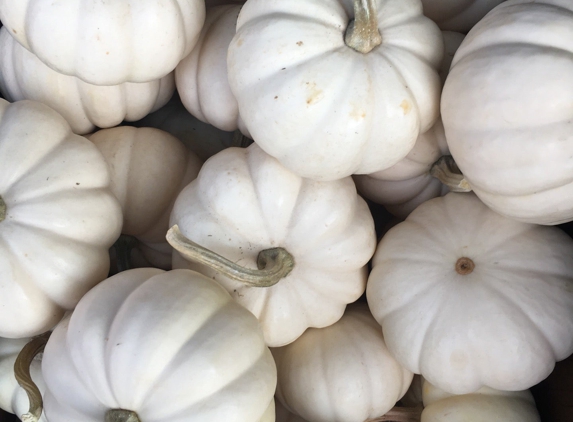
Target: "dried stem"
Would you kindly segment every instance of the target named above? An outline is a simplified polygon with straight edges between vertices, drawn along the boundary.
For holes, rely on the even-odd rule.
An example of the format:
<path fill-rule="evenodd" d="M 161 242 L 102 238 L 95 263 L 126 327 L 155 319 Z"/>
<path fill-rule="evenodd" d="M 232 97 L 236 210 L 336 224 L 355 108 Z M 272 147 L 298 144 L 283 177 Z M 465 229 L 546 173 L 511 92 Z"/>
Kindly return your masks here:
<path fill-rule="evenodd" d="M 382 38 L 378 28 L 378 22 L 376 4 L 376 0 L 354 0 L 354 9 L 355 17 L 348 25 L 344 38 L 346 45 L 361 53 L 366 54 L 382 43 Z"/>
<path fill-rule="evenodd" d="M 433 165 L 430 170 L 430 174 L 448 187 L 451 192 L 470 192 L 473 190 L 457 166 L 452 156 L 447 156 L 443 156 L 437 161 Z"/>

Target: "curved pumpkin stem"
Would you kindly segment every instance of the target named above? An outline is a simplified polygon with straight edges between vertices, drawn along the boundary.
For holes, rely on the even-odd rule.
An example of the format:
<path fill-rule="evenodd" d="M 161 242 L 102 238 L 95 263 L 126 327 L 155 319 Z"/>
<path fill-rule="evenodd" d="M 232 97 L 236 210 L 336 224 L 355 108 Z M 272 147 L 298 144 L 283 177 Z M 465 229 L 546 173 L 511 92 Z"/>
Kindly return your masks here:
<path fill-rule="evenodd" d="M 472 188 L 471 187 L 457 166 L 452 156 L 448 155 L 449 156 L 443 156 L 433 164 L 430 170 L 430 174 L 448 187 L 451 192 L 471 192 Z"/>
<path fill-rule="evenodd" d="M 372 419 L 367 420 L 366 422 L 420 422 L 423 409 L 423 407 L 417 407 L 413 408 L 409 407 L 400 407 L 396 406 L 384 415 L 380 417 Z"/>
<path fill-rule="evenodd" d="M 176 224 L 167 232 L 166 239 L 170 245 L 188 260 L 205 265 L 219 272 L 232 279 L 253 287 L 269 287 L 274 285 L 289 274 L 294 267 L 294 257 L 285 249 L 280 247 L 263 250 L 259 253 L 257 261 L 258 270 L 251 269 L 243 267 L 201 246 L 185 237 L 180 231 Z"/>
<path fill-rule="evenodd" d="M 378 28 L 378 24 L 376 4 L 376 0 L 354 0 L 354 10 L 355 18 L 349 24 L 346 31 L 344 40 L 346 45 L 361 53 L 366 54 L 382 43 L 382 38 Z"/>
<path fill-rule="evenodd" d="M 27 393 L 30 405 L 27 413 L 21 416 L 22 422 L 37 422 L 41 416 L 43 409 L 43 399 L 40 391 L 32 379 L 30 372 L 30 366 L 35 357 L 40 353 L 44 351 L 45 346 L 52 332 L 48 332 L 34 338 L 21 350 L 16 359 L 14 366 L 14 374 L 18 383 Z"/>
<path fill-rule="evenodd" d="M 137 413 L 129 410 L 121 409 L 111 409 L 106 412 L 105 418 L 105 422 L 141 422 L 139 417 Z"/>

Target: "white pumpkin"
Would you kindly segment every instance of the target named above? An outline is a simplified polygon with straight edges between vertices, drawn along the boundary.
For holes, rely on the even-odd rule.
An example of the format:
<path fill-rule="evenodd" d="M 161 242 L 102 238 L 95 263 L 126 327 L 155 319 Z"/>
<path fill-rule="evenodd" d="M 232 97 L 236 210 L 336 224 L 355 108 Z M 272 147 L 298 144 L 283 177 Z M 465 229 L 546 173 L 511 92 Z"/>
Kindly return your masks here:
<path fill-rule="evenodd" d="M 226 148 L 234 146 L 247 146 L 250 142 L 238 132 L 228 132 L 220 130 L 207 123 L 202 122 L 190 114 L 182 104 L 179 97 L 176 92 L 169 102 L 163 107 L 139 121 L 133 123 L 134 126 L 141 127 L 154 127 L 165 131 L 176 137 L 185 144 L 186 147 L 196 154 L 200 159 L 204 161 L 218 152 Z"/>
<path fill-rule="evenodd" d="M 559 224 L 573 219 L 573 169 L 571 165 L 573 153 L 573 109 L 571 101 L 573 90 L 573 2 L 564 0 L 510 0 L 501 4 L 476 25 L 465 39 L 457 52 L 444 87 L 441 106 L 443 122 L 451 154 L 478 197 L 496 212 L 516 220 L 539 224 Z"/>
<path fill-rule="evenodd" d="M 430 384 L 427 380 L 422 380 L 422 393 L 425 408 L 421 416 L 421 422 L 459 422 L 463 420 L 474 422 L 489 422 L 493 421 L 514 422 L 541 422 L 540 418 L 536 408 L 534 399 L 530 391 L 501 391 L 483 387 L 474 393 L 459 396 L 447 393 Z"/>
<path fill-rule="evenodd" d="M 110 175 L 104 159 L 95 146 L 86 139 L 71 132 L 71 128 L 59 114 L 47 106 L 37 102 L 22 101 L 11 104 L 0 99 L 0 291 L 0 336 L 12 338 L 33 336 L 48 330 L 62 318 L 65 309 L 71 309 L 88 290 L 107 276 L 109 265 L 108 249 L 120 235 L 122 217 L 121 208 L 110 189 Z"/>
<path fill-rule="evenodd" d="M 0 32 L 0 90 L 5 98 L 13 102 L 25 99 L 38 101 L 48 105 L 60 113 L 68 122 L 76 134 L 88 134 L 97 127 L 104 128 L 116 126 L 124 120 L 133 121 L 138 120 L 167 103 L 175 91 L 174 74 L 171 73 L 160 79 L 142 83 L 128 83 L 112 86 L 98 86 L 86 83 L 75 77 L 59 74 L 40 61 L 37 57 L 22 46 L 8 33 L 7 27 L 1 27 Z"/>
<path fill-rule="evenodd" d="M 162 263 L 161 256 L 165 255 L 170 262 L 171 249 L 164 237 L 169 227 L 169 219 L 173 205 L 180 191 L 196 177 L 201 167 L 202 163 L 197 156 L 186 148 L 178 139 L 166 132 L 153 128 L 138 128 L 123 126 L 99 131 L 87 137 L 100 149 L 109 167 L 111 178 L 111 190 L 121 204 L 123 215 L 122 234 L 132 236 L 150 246 L 142 250 L 145 257 L 155 265 Z M 155 261 L 153 250 L 159 251 L 160 255 Z"/>
<path fill-rule="evenodd" d="M 201 121 L 208 123 L 222 130 L 231 131 L 239 129 L 246 136 L 250 135 L 239 114 L 238 105 L 229 85 L 227 73 L 227 55 L 228 47 L 235 33 L 237 18 L 242 5 L 238 4 L 229 4 L 209 8 L 200 38 L 192 52 L 179 63 L 175 71 L 177 90 L 186 109 Z"/>
<path fill-rule="evenodd" d="M 424 14 L 438 24 L 441 29 L 466 33 L 489 12 L 505 0 L 421 0 L 423 5 Z"/>
<path fill-rule="evenodd" d="M 331 182 L 317 182 L 297 176 L 284 167 L 254 144 L 247 148 L 230 148 L 217 154 L 205 163 L 196 179 L 183 190 L 177 199 L 171 216 L 170 225 L 177 224 L 182 234 L 193 241 L 244 267 L 256 269 L 260 251 L 283 247 L 294 258 L 294 268 L 286 277 L 271 287 L 252 287 L 230 278 L 202 264 L 194 264 L 183 259 L 178 253 L 174 253 L 173 268 L 186 267 L 196 269 L 221 283 L 234 298 L 260 319 L 267 344 L 273 347 L 282 346 L 295 340 L 309 327 L 326 327 L 340 319 L 347 304 L 356 301 L 364 291 L 366 279 L 366 265 L 374 251 L 376 240 L 373 220 L 365 201 L 358 196 L 351 177 Z"/>
<path fill-rule="evenodd" d="M 237 32 L 228 49 L 228 73 L 230 86 L 238 102 L 240 114 L 255 141 L 267 152 L 292 171 L 304 177 L 320 180 L 336 180 L 355 173 L 367 174 L 389 168 L 407 155 L 414 145 L 417 137 L 435 123 L 439 114 L 440 83 L 437 71 L 443 55 L 442 34 L 434 23 L 423 15 L 420 0 L 353 0 L 330 0 L 250 0 L 242 7 L 237 24 Z M 370 19 L 355 26 L 354 6 L 358 8 L 360 17 Z M 358 33 L 371 33 L 372 37 L 361 38 Z"/>
<path fill-rule="evenodd" d="M 179 61 L 189 53 L 197 41 L 205 16 L 204 0 L 125 0 L 109 2 L 94 0 L 70 0 L 59 2 L 48 0 L 0 0 L 0 19 L 15 39 L 50 67 L 60 73 L 77 77 L 94 85 L 115 85 L 127 82 L 146 82 L 164 77 L 174 69 Z"/>
<path fill-rule="evenodd" d="M 208 278 L 188 270 L 163 271 L 156 269 L 147 268 L 125 271 L 104 281 L 84 296 L 70 317 L 63 320 L 54 330 L 45 348 L 42 367 L 46 387 L 44 409 L 47 420 L 62 422 L 97 422 L 129 419 L 106 419 L 106 413 L 118 414 L 118 409 L 124 409 L 135 421 L 152 422 L 180 422 L 194 420 L 208 422 L 274 422 L 275 416 L 273 396 L 276 384 L 276 368 L 270 352 L 266 346 L 256 318 L 233 301 L 224 289 Z"/>
<path fill-rule="evenodd" d="M 304 419 L 315 422 L 360 422 L 386 414 L 407 391 L 411 383 L 413 374 L 401 366 L 392 356 L 386 347 L 380 327 L 370 313 L 366 304 L 353 304 L 348 307 L 343 317 L 331 326 L 319 329 L 313 328 L 309 329 L 294 342 L 284 347 L 272 350 L 278 373 L 277 397 L 287 408 Z"/>
<path fill-rule="evenodd" d="M 420 374 L 438 388 L 454 394 L 472 393 L 485 386 L 501 390 L 525 390 L 538 383 L 551 373 L 556 362 L 573 354 L 573 240 L 560 229 L 512 221 L 490 210 L 471 193 L 450 193 L 443 197 L 430 200 L 413 211 L 406 220 L 388 231 L 381 241 L 375 254 L 367 288 L 368 303 L 373 314 L 382 327 L 386 344 L 396 359 L 412 372 Z"/>
<path fill-rule="evenodd" d="M 21 388 L 16 379 L 14 373 L 14 365 L 19 354 L 23 347 L 31 340 L 30 338 L 12 339 L 0 338 L 0 408 L 10 413 L 15 414 L 20 417 L 28 412 L 30 402 L 25 390 Z M 46 390 L 41 371 L 41 366 L 42 356 L 40 353 L 32 362 L 30 366 L 30 374 L 33 380 L 42 392 Z M 38 422 L 46 422 L 46 418 L 43 414 Z"/>
<path fill-rule="evenodd" d="M 406 157 L 396 164 L 388 169 L 368 175 L 357 175 L 353 176 L 359 192 L 365 197 L 376 203 L 383 205 L 392 214 L 402 219 L 406 218 L 414 209 L 422 203 L 432 198 L 444 195 L 449 191 L 448 187 L 431 174 L 433 166 L 441 157 L 449 154 L 442 122 L 439 120 L 430 130 L 419 136 L 414 147 Z"/>

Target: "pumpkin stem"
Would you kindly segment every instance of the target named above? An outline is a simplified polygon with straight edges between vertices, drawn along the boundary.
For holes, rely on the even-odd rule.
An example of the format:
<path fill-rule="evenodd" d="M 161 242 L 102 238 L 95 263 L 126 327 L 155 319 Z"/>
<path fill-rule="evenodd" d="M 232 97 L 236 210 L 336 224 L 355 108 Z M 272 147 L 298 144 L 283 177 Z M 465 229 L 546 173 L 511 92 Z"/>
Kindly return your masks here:
<path fill-rule="evenodd" d="M 141 422 L 137 413 L 129 410 L 121 409 L 111 409 L 106 412 L 105 418 L 105 422 Z"/>
<path fill-rule="evenodd" d="M 448 187 L 451 192 L 470 192 L 473 190 L 457 166 L 451 154 L 446 156 L 443 156 L 433 164 L 430 170 L 430 174 Z"/>
<path fill-rule="evenodd" d="M 167 231 L 166 239 L 170 245 L 188 260 L 203 264 L 219 272 L 232 279 L 253 287 L 269 287 L 274 285 L 289 274 L 294 267 L 294 257 L 285 249 L 280 247 L 276 248 L 265 249 L 259 253 L 257 261 L 258 270 L 251 269 L 240 266 L 186 238 L 180 231 L 176 224 Z"/>
<path fill-rule="evenodd" d="M 1 223 L 4 219 L 5 221 L 6 213 L 6 204 L 0 195 L 0 221 Z"/>
<path fill-rule="evenodd" d="M 44 351 L 45 346 L 52 332 L 48 332 L 34 338 L 20 351 L 14 364 L 14 374 L 18 383 L 26 392 L 30 403 L 28 412 L 20 417 L 23 422 L 37 422 L 41 416 L 43 409 L 43 401 L 41 393 L 32 379 L 30 372 L 30 366 L 35 357 L 40 353 Z"/>
<path fill-rule="evenodd" d="M 400 407 L 396 406 L 393 408 L 383 416 L 376 418 L 367 420 L 366 422 L 420 422 L 423 409 L 423 406 L 417 407 Z"/>
<path fill-rule="evenodd" d="M 382 43 L 382 38 L 378 28 L 378 24 L 376 4 L 376 0 L 354 0 L 354 12 L 355 18 L 351 20 L 346 30 L 344 41 L 347 46 L 361 53 L 366 54 Z"/>

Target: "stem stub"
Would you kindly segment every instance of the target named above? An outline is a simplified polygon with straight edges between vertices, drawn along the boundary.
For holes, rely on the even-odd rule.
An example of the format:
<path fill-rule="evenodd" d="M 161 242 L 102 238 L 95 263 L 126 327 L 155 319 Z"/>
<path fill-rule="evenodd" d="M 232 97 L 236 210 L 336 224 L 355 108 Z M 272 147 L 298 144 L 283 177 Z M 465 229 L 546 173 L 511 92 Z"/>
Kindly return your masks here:
<path fill-rule="evenodd" d="M 111 409 L 106 412 L 105 418 L 105 422 L 141 422 L 136 412 L 124 409 Z"/>
<path fill-rule="evenodd" d="M 0 222 L 1 222 L 6 219 L 6 214 L 7 208 L 5 203 L 1 196 L 0 197 Z"/>
<path fill-rule="evenodd" d="M 447 156 L 443 156 L 433 164 L 430 170 L 430 175 L 438 179 L 443 184 L 447 186 L 451 192 L 470 192 L 473 190 L 457 166 L 452 156 L 448 155 Z"/>
<path fill-rule="evenodd" d="M 354 10 L 355 18 L 349 24 L 346 30 L 344 40 L 346 45 L 358 52 L 366 54 L 382 43 L 382 38 L 378 28 L 378 23 L 376 5 L 376 0 L 354 0 Z"/>
<path fill-rule="evenodd" d="M 461 275 L 467 275 L 473 272 L 474 268 L 475 270 L 475 265 L 474 261 L 469 258 L 466 257 L 462 257 L 457 260 L 455 267 L 457 273 Z"/>

